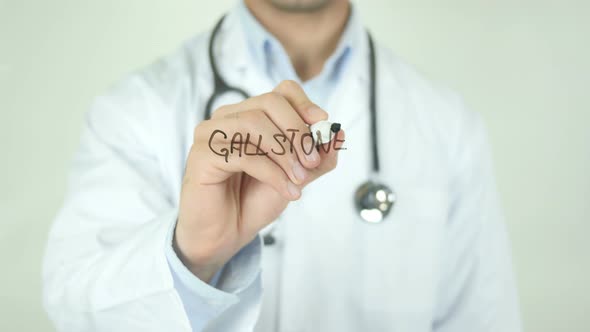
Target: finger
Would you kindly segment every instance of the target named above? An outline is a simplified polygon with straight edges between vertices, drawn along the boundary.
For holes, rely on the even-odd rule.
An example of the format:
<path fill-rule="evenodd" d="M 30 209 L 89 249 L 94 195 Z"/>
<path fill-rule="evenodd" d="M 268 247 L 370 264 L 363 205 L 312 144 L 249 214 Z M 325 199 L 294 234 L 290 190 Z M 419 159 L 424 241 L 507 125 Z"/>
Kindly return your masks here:
<path fill-rule="evenodd" d="M 296 82 L 292 80 L 284 80 L 273 89 L 273 92 L 278 94 L 285 98 L 299 115 L 305 123 L 310 125 L 319 121 L 328 119 L 328 113 L 322 109 L 316 104 L 311 101 L 301 86 Z M 216 116 L 223 116 L 227 113 L 232 113 L 242 109 L 260 108 L 256 105 L 252 105 L 252 100 L 257 97 L 252 97 L 240 103 L 224 105 L 213 112 L 212 118 Z M 249 107 L 242 107 L 246 105 Z"/>
<path fill-rule="evenodd" d="M 228 113 L 224 119 L 219 118 L 201 123 L 195 133 L 195 141 L 202 141 L 214 144 L 226 143 L 230 145 L 229 153 L 241 155 L 248 153 L 265 154 L 281 167 L 293 182 L 299 184 L 304 182 L 308 174 L 307 170 L 301 165 L 296 154 L 289 151 L 290 145 L 287 141 L 286 136 L 281 136 L 282 132 L 268 117 L 264 111 L 243 111 L 245 112 Z"/>
<path fill-rule="evenodd" d="M 221 183 L 235 173 L 243 172 L 261 182 L 270 186 L 278 193 L 286 199 L 291 201 L 299 199 L 301 195 L 301 189 L 291 181 L 283 169 L 272 160 L 266 156 L 250 155 L 227 154 L 227 158 L 210 153 L 210 148 L 221 154 L 226 154 L 230 148 L 230 144 L 213 144 L 204 146 L 203 142 L 193 144 L 192 149 L 197 150 L 189 155 L 194 158 L 190 164 L 193 169 L 187 169 L 185 176 L 196 177 L 196 181 L 200 184 L 204 185 Z"/>
<path fill-rule="evenodd" d="M 284 97 L 291 105 L 305 122 L 310 125 L 321 120 L 328 120 L 328 113 L 311 101 L 301 86 L 296 82 L 292 80 L 284 80 L 276 86 L 273 91 L 278 93 Z"/>
<path fill-rule="evenodd" d="M 329 143 L 326 143 L 319 147 L 319 151 L 321 158 L 321 162 L 319 166 L 314 169 L 310 171 L 309 176 L 304 185 L 304 186 L 312 182 L 323 175 L 333 170 L 337 167 L 338 160 L 338 156 L 341 151 L 347 149 L 344 145 L 345 139 L 345 134 L 343 130 L 339 130 L 335 135 Z"/>
<path fill-rule="evenodd" d="M 287 135 L 291 143 L 291 152 L 295 151 L 300 162 L 308 169 L 316 167 L 320 162 L 320 155 L 314 148 L 314 143 L 308 126 L 285 97 L 276 92 L 271 92 L 257 97 L 265 112 L 272 121 L 283 133 Z"/>

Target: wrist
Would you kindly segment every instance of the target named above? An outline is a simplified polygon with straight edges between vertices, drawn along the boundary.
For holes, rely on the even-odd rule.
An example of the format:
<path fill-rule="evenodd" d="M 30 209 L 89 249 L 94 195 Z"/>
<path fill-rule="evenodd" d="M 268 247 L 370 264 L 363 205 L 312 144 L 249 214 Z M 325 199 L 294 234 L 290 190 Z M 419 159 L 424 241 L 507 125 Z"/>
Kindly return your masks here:
<path fill-rule="evenodd" d="M 185 242 L 179 240 L 179 230 L 177 226 L 174 232 L 172 242 L 172 246 L 174 251 L 181 262 L 190 272 L 204 282 L 209 283 L 218 271 L 223 267 L 223 263 L 216 262 L 214 253 L 210 253 L 201 250 L 199 251 L 192 250 L 181 244 Z"/>

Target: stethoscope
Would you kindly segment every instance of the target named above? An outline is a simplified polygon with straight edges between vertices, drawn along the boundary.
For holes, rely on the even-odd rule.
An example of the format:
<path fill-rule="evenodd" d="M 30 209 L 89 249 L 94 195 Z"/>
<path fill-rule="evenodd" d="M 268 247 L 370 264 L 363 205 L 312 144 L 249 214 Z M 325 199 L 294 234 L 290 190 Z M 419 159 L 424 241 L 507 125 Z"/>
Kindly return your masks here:
<path fill-rule="evenodd" d="M 359 186 L 354 195 L 355 206 L 361 218 L 368 223 L 379 223 L 383 221 L 390 212 L 396 201 L 396 196 L 394 191 L 386 185 L 377 181 L 380 169 L 378 150 L 376 102 L 376 71 L 374 45 L 371 35 L 367 31 L 369 50 L 369 72 L 370 76 L 369 89 L 369 106 L 371 117 L 370 121 L 371 135 L 372 167 L 372 173 L 370 179 Z M 224 15 L 216 24 L 211 34 L 208 46 L 208 55 L 214 83 L 214 89 L 206 104 L 205 111 L 205 120 L 210 118 L 214 101 L 222 95 L 229 93 L 236 93 L 245 99 L 250 98 L 250 95 L 242 89 L 228 85 L 219 73 L 213 52 L 214 42 L 217 35 L 224 20 Z M 264 240 L 266 245 L 274 243 L 274 238 L 265 236 Z"/>

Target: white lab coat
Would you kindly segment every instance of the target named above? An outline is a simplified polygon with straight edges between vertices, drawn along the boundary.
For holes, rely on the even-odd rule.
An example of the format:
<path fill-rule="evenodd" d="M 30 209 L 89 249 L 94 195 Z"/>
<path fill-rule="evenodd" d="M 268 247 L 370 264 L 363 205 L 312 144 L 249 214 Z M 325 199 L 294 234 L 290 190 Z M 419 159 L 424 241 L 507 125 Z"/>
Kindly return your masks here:
<path fill-rule="evenodd" d="M 520 331 L 520 323 L 507 239 L 496 195 L 485 131 L 478 116 L 464 110 L 457 96 L 434 86 L 377 43 L 378 114 L 381 167 L 380 180 L 393 187 L 399 199 L 391 215 L 381 224 L 362 223 L 353 205 L 353 192 L 370 174 L 367 50 L 366 40 L 326 106 L 332 120 L 342 122 L 347 138 L 337 169 L 306 187 L 301 200 L 291 203 L 275 225 L 276 245 L 262 248 L 262 256 L 251 259 L 256 272 L 249 287 L 228 295 L 232 299 L 221 306 L 214 297 L 203 296 L 211 311 L 201 313 L 209 331 L 343 331 Z M 50 233 L 44 265 L 44 305 L 59 331 L 190 331 L 190 326 L 164 254 L 176 216 L 185 161 L 192 141 L 193 128 L 203 118 L 204 104 L 213 89 L 206 51 L 208 33 L 187 42 L 178 52 L 127 78 L 97 100 L 85 120 L 81 145 L 73 163 L 67 197 Z M 248 64 L 248 51 L 234 15 L 229 14 L 217 43 L 217 59 L 225 79 L 255 95 L 272 90 L 273 84 Z"/>

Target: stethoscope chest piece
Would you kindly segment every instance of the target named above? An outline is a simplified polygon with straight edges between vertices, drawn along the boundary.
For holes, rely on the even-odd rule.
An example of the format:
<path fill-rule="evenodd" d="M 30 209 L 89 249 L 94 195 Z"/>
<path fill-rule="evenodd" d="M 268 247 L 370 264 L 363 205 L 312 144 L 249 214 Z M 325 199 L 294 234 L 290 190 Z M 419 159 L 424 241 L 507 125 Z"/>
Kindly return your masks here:
<path fill-rule="evenodd" d="M 362 219 L 369 223 L 381 223 L 389 213 L 395 204 L 396 200 L 396 195 L 388 186 L 374 182 L 370 180 L 361 185 L 357 190 L 355 194 L 355 202 L 356 208 Z"/>

